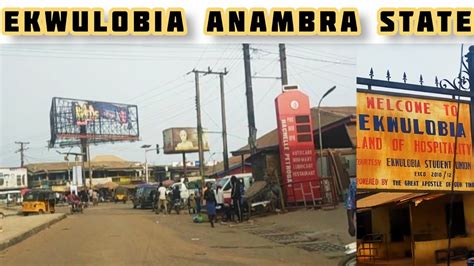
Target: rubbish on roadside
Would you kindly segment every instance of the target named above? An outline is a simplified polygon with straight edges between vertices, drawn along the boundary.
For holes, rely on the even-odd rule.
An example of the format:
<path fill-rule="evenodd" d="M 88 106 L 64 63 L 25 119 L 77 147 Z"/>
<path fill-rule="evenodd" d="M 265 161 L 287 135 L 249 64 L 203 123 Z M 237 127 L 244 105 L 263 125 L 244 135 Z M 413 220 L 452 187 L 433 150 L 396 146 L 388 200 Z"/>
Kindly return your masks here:
<path fill-rule="evenodd" d="M 201 223 L 203 222 L 203 218 L 202 215 L 198 214 L 194 215 L 192 217 L 193 222 L 196 223 Z"/>
<path fill-rule="evenodd" d="M 154 223 L 159 224 L 159 221 L 158 220 Z"/>
<path fill-rule="evenodd" d="M 193 238 L 190 240 L 195 241 L 199 241 L 201 239 L 197 238 Z"/>

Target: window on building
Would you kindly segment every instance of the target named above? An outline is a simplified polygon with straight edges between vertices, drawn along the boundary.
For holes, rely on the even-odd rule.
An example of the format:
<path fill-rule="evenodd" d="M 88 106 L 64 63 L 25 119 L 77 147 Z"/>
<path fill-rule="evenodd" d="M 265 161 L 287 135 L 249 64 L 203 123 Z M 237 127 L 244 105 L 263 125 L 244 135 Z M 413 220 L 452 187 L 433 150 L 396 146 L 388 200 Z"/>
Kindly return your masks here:
<path fill-rule="evenodd" d="M 402 208 L 394 209 L 390 210 L 390 230 L 391 242 L 403 242 L 405 238 L 410 237 L 411 233 L 410 218 L 409 207 L 404 207 L 406 208 Z"/>
<path fill-rule="evenodd" d="M 458 202 L 454 202 L 453 205 L 452 226 L 451 231 L 451 235 L 452 237 L 461 236 L 465 236 L 467 235 L 466 228 L 463 203 L 464 202 L 460 201 Z M 449 226 L 450 212 L 450 204 L 445 205 L 446 215 L 446 224 L 448 228 Z M 447 231 L 449 232 L 449 227 Z"/>
<path fill-rule="evenodd" d="M 357 239 L 361 239 L 365 236 L 369 234 L 372 234 L 372 213 L 369 209 L 369 211 L 358 212 L 357 215 L 356 222 L 357 220 Z"/>
<path fill-rule="evenodd" d="M 22 181 L 21 175 L 17 175 L 16 177 L 17 181 L 17 186 L 21 186 L 23 184 L 21 183 Z"/>
<path fill-rule="evenodd" d="M 1 172 L 0 174 L 0 186 L 3 186 L 4 184 L 4 176 Z"/>

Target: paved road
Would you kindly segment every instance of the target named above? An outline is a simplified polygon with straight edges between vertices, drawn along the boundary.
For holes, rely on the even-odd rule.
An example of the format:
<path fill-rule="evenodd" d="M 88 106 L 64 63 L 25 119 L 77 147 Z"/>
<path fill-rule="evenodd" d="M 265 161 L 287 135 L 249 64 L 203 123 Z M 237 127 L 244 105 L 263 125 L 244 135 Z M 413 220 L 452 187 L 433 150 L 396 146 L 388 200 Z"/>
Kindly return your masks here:
<path fill-rule="evenodd" d="M 96 207 L 87 209 L 84 214 L 75 214 L 30 238 L 0 253 L 0 265 L 155 265 L 283 265 L 293 262 L 297 264 L 314 264 L 314 260 L 310 258 L 310 253 L 298 249 L 276 244 L 250 234 L 242 234 L 234 228 L 230 229 L 227 225 L 212 229 L 206 224 L 195 225 L 191 222 L 188 214 L 166 216 L 153 214 L 150 210 L 133 210 L 129 204 L 106 204 Z M 200 233 L 197 239 L 193 232 Z"/>

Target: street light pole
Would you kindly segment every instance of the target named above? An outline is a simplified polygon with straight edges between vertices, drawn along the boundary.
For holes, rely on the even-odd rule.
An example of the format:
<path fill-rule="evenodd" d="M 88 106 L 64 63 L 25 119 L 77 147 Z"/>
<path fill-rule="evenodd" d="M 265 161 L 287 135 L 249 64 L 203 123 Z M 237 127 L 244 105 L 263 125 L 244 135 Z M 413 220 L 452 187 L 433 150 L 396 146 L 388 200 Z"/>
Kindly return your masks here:
<path fill-rule="evenodd" d="M 145 166 L 144 164 L 145 172 L 145 182 L 148 183 L 149 178 L 148 167 L 147 156 L 147 152 L 154 150 L 156 149 L 150 149 L 151 145 L 144 144 L 146 145 L 142 145 L 141 148 L 144 149 L 145 155 Z"/>
<path fill-rule="evenodd" d="M 145 183 L 148 183 L 149 178 L 148 169 L 147 155 L 147 151 L 145 148 Z"/>
<path fill-rule="evenodd" d="M 323 99 L 327 96 L 333 91 L 335 90 L 336 86 L 334 86 L 324 93 L 320 100 L 318 104 L 318 125 L 319 139 L 320 157 L 320 170 L 322 176 L 323 166 L 323 145 L 322 138 L 321 125 L 320 106 Z"/>

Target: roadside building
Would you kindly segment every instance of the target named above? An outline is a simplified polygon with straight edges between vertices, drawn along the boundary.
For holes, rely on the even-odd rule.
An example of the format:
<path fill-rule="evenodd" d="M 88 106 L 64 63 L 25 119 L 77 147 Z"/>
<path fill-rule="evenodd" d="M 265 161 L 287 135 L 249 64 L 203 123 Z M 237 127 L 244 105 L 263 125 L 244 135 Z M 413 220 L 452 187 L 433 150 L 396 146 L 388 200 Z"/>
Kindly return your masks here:
<path fill-rule="evenodd" d="M 144 168 L 142 163 L 123 160 L 124 159 L 111 155 L 101 155 L 92 159 L 90 163 L 91 169 L 89 169 L 89 162 L 85 163 L 84 168 L 86 180 L 86 184 L 89 185 L 89 171 L 92 171 L 92 185 L 104 184 L 110 182 L 126 185 L 144 180 L 143 173 Z M 73 173 L 73 167 L 82 165 L 82 162 L 70 162 L 35 163 L 26 165 L 28 172 L 28 179 L 30 188 L 48 187 L 58 191 L 66 191 L 68 185 L 72 179 Z"/>
<path fill-rule="evenodd" d="M 314 148 L 318 157 L 316 167 L 318 171 L 318 176 L 326 178 L 331 181 L 332 187 L 327 189 L 333 196 L 334 204 L 344 199 L 344 192 L 349 186 L 350 178 L 355 176 L 356 170 L 355 165 L 356 131 L 355 114 L 357 109 L 353 106 L 343 106 L 339 107 L 321 107 L 321 130 L 323 142 L 323 154 L 322 159 L 319 153 L 319 139 L 318 108 L 311 108 L 311 112 L 314 141 Z M 278 130 L 274 129 L 256 140 L 257 152 L 252 158 L 250 155 L 250 149 L 248 145 L 232 152 L 232 156 L 239 156 L 246 163 L 254 162 L 253 170 L 256 178 L 263 180 L 266 178 L 281 179 L 281 173 Z M 321 159 L 322 161 L 322 170 L 321 167 Z"/>
<path fill-rule="evenodd" d="M 22 192 L 28 187 L 27 172 L 26 168 L 16 167 L 0 167 L 0 204 L 9 204 L 11 203 L 16 204 L 20 202 L 22 197 Z"/>
<path fill-rule="evenodd" d="M 358 193 L 357 208 L 357 252 L 359 265 L 435 265 L 447 262 L 449 257 L 454 265 L 454 259 L 464 265 L 467 258 L 474 256 L 474 198 L 471 167 L 472 159 L 472 133 L 469 103 L 438 96 L 428 96 L 394 92 L 386 89 L 397 89 L 410 90 L 419 92 L 426 88 L 423 84 L 419 85 L 374 79 L 357 78 L 358 85 L 366 85 L 368 89 L 357 89 L 357 143 L 357 189 Z M 452 107 L 457 109 L 456 115 L 446 115 L 445 110 Z M 445 89 L 432 87 L 432 93 L 442 95 Z M 448 124 L 454 129 L 452 134 L 445 133 L 444 130 Z M 426 149 L 434 145 L 438 145 L 437 149 Z M 383 90 L 374 89 L 380 86 Z"/>
<path fill-rule="evenodd" d="M 229 167 L 228 171 L 225 171 L 223 162 L 220 162 L 208 168 L 206 172 L 206 176 L 210 178 L 220 178 L 225 176 L 238 174 L 245 173 L 252 173 L 251 163 L 246 160 L 250 155 L 247 154 L 243 156 L 233 156 L 229 158 Z"/>
<path fill-rule="evenodd" d="M 416 193 L 394 192 L 380 192 L 363 197 L 357 201 L 358 212 L 357 219 L 357 238 L 359 263 L 381 261 L 394 265 L 410 264 L 417 265 L 431 265 L 446 262 L 448 241 L 449 212 L 451 195 L 443 193 Z M 465 257 L 474 255 L 474 212 L 471 208 L 474 204 L 474 194 L 458 193 L 454 197 L 453 206 L 452 231 L 451 231 L 454 254 Z"/>

